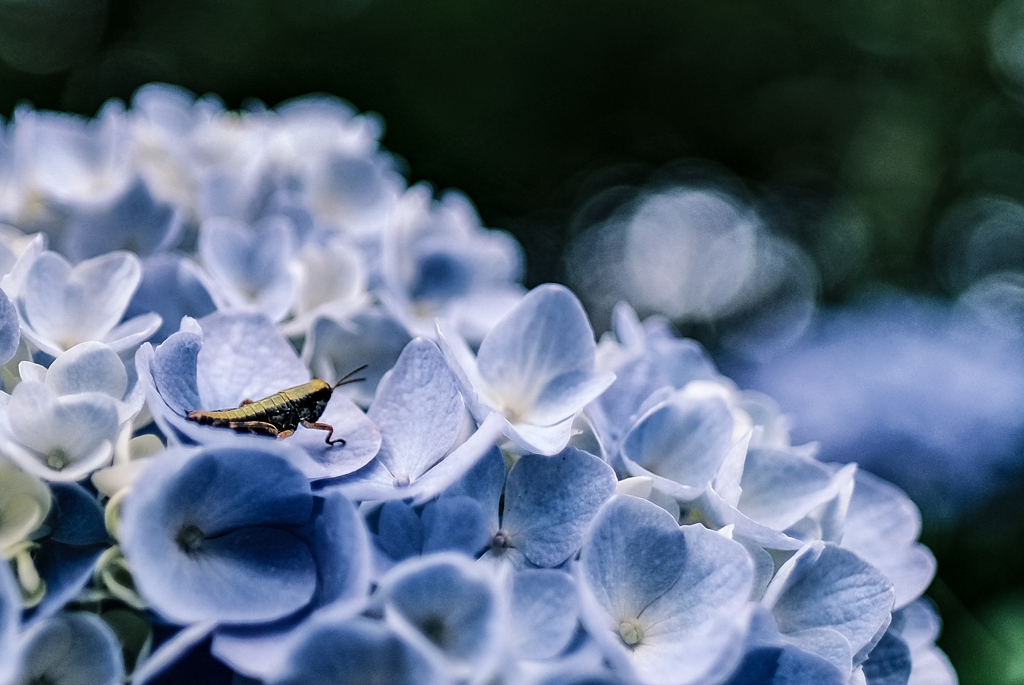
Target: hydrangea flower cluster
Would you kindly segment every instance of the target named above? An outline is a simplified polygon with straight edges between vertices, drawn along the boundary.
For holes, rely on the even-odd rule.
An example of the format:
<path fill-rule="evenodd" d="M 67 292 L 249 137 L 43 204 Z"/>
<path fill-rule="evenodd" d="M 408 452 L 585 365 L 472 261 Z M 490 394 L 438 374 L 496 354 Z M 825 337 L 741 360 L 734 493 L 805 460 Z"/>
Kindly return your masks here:
<path fill-rule="evenodd" d="M 191 664 L 219 660 L 238 681 L 272 685 L 329 683 L 688 684 L 956 683 L 955 674 L 936 645 L 938 617 L 922 595 L 936 570 L 933 556 L 918 541 L 921 516 L 905 494 L 854 466 L 820 462 L 812 445 L 792 446 L 785 417 L 767 396 L 743 391 L 719 374 L 702 349 L 656 318 L 641 322 L 626 304 L 615 309 L 613 331 L 598 342 L 577 296 L 559 284 L 523 289 L 521 249 L 506 233 L 484 229 L 465 197 L 407 185 L 379 143 L 380 124 L 330 98 L 313 98 L 237 113 L 169 86 L 139 90 L 130 109 L 110 102 L 94 120 L 21 108 L 0 131 L 0 363 L 0 549 L 10 564 L 0 564 L 0 683 L 165 683 Z M 361 381 L 330 386 L 357 369 Z"/>

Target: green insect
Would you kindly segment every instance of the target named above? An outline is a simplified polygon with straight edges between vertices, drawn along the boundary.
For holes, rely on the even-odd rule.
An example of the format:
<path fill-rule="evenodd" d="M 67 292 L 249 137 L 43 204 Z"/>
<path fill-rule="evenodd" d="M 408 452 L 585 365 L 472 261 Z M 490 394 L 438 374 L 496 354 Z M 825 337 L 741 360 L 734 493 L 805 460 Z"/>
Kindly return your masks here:
<path fill-rule="evenodd" d="M 286 389 L 258 401 L 244 400 L 238 408 L 211 411 L 199 410 L 188 412 L 186 418 L 199 424 L 229 428 L 238 432 L 285 438 L 293 434 L 298 426 L 328 431 L 324 442 L 332 446 L 340 443 L 343 447 L 346 441 L 341 438 L 332 440 L 334 427 L 318 421 L 336 388 L 343 385 L 362 381 L 366 378 L 350 378 L 355 374 L 365 369 L 369 365 L 363 365 L 343 377 L 333 386 L 320 379 L 314 379 L 301 385 Z"/>

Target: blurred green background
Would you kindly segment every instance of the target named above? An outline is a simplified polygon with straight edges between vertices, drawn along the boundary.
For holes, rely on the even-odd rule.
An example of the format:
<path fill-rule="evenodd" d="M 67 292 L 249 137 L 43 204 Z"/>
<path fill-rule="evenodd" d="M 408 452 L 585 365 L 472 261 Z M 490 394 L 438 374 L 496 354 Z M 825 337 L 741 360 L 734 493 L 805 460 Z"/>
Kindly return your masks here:
<path fill-rule="evenodd" d="M 921 292 L 954 297 L 959 286 L 943 273 L 936 238 L 947 212 L 962 200 L 989 194 L 1024 202 L 1024 3 L 981 0 L 720 0 L 711 3 L 688 0 L 516 0 L 34 0 L 0 0 L 0 116 L 9 117 L 19 103 L 92 115 L 108 97 L 127 99 L 141 84 L 160 80 L 219 95 L 233 108 L 254 97 L 270 105 L 311 92 L 330 92 L 385 118 L 384 146 L 405 158 L 409 179 L 464 190 L 477 205 L 486 226 L 511 230 L 527 249 L 529 285 L 563 278 L 561 253 L 573 234 L 573 216 L 594 192 L 614 184 L 642 184 L 674 161 L 699 157 L 733 173 L 770 207 L 774 228 L 800 243 L 819 267 L 824 301 L 840 302 L 867 284 L 881 281 Z M 1024 683 L 1024 507 L 1010 485 L 1005 495 L 951 528 L 926 527 L 924 539 L 939 557 L 939 577 L 930 592 L 947 623 L 941 642 L 965 683 Z"/>

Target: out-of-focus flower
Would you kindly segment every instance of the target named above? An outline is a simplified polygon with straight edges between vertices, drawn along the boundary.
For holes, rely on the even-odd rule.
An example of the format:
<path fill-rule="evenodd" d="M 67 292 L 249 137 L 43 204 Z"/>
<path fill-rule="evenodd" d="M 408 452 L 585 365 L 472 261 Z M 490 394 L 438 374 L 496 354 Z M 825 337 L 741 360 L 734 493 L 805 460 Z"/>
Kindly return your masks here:
<path fill-rule="evenodd" d="M 819 441 L 823 460 L 853 461 L 902 487 L 931 517 L 948 519 L 977 503 L 999 485 L 999 474 L 1014 469 L 1013 462 L 1024 439 L 1024 426 L 1019 408 L 1024 402 L 1024 372 L 1019 337 L 989 325 L 964 307 L 899 294 L 872 298 L 847 307 L 821 310 L 809 333 L 793 347 L 760 365 L 729 364 L 731 375 L 741 383 L 770 394 L 792 418 L 794 439 Z"/>
<path fill-rule="evenodd" d="M 24 643 L 22 658 L 24 663 L 20 677 L 22 683 L 94 683 L 98 685 L 116 685 L 124 679 L 124 666 L 120 646 L 114 633 L 101 618 L 89 612 L 63 612 L 27 631 L 23 637 Z"/>
<path fill-rule="evenodd" d="M 431 189 L 424 185 L 417 185 L 406 191 L 396 208 L 383 236 L 382 264 L 387 301 L 413 334 L 433 335 L 435 319 L 444 321 L 472 344 L 478 344 L 503 315 L 509 311 L 523 295 L 523 289 L 519 284 L 523 272 L 521 247 L 505 232 L 484 230 L 467 198 L 452 192 L 446 193 L 439 201 L 431 202 Z"/>
<path fill-rule="evenodd" d="M 102 341 L 119 353 L 134 349 L 153 334 L 161 325 L 160 316 L 154 313 L 146 313 L 124 322 L 122 318 L 140 282 L 142 275 L 141 261 L 134 254 L 127 252 L 111 252 L 82 262 L 74 266 L 57 253 L 45 251 L 33 257 L 29 252 L 21 258 L 26 261 L 24 279 L 13 299 L 21 319 L 23 335 L 43 351 L 55 357 L 81 342 Z"/>

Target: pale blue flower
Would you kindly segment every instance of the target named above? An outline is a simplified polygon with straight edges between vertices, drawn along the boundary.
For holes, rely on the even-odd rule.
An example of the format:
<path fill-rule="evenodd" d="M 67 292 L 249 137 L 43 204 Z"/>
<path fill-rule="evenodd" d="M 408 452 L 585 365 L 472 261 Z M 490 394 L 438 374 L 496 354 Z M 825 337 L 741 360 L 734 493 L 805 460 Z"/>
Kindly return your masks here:
<path fill-rule="evenodd" d="M 738 423 L 718 387 L 709 383 L 690 383 L 683 390 L 665 394 L 665 399 L 649 408 L 623 438 L 619 454 L 626 471 L 632 476 L 645 476 L 653 479 L 656 487 L 663 492 L 684 501 L 692 501 L 702 496 L 717 476 L 732 450 L 745 451 L 749 439 L 745 425 Z"/>
<path fill-rule="evenodd" d="M 601 505 L 614 493 L 615 479 L 612 469 L 597 457 L 572 447 L 567 447 L 555 456 L 525 455 L 510 469 L 505 480 L 503 504 L 499 525 L 497 499 L 490 503 L 491 529 L 491 542 L 487 557 L 505 560 L 518 567 L 533 565 L 540 567 L 553 567 L 561 565 L 578 551 L 587 530 Z"/>
<path fill-rule="evenodd" d="M 382 268 L 385 291 L 382 295 L 413 334 L 432 335 L 435 319 L 443 320 L 471 343 L 478 344 L 500 318 L 518 302 L 525 290 L 519 285 L 523 270 L 522 248 L 505 232 L 484 230 L 469 200 L 457 193 L 447 192 L 438 201 L 432 201 L 430 186 L 419 184 L 407 190 L 399 202 L 383 234 Z"/>
<path fill-rule="evenodd" d="M 27 188 L 40 193 L 48 200 L 66 205 L 87 207 L 101 205 L 120 194 L 132 180 L 132 156 L 129 152 L 129 129 L 123 103 L 111 99 L 92 120 L 69 114 L 33 110 L 27 107 L 20 107 L 15 111 L 12 123 L 15 163 Z"/>
<path fill-rule="evenodd" d="M 11 395 L 0 395 L 5 410 L 0 413 L 0 443 L 8 456 L 28 472 L 46 480 L 74 481 L 82 479 L 110 462 L 119 430 L 118 402 L 108 395 L 98 392 L 89 392 L 63 396 L 40 382 L 26 381 L 19 384 Z"/>
<path fill-rule="evenodd" d="M 157 345 L 178 330 L 183 317 L 200 318 L 214 312 L 216 307 L 210 293 L 208 278 L 190 258 L 170 253 L 160 253 L 143 260 L 143 276 L 138 288 L 125 312 L 125 319 L 149 312 L 156 312 L 162 318 L 162 325 L 148 340 Z"/>
<path fill-rule="evenodd" d="M 752 588 L 753 568 L 747 552 L 738 544 L 699 525 L 679 526 L 666 512 L 651 502 L 628 496 L 614 496 L 600 510 L 583 544 L 577 569 L 584 626 L 601 647 L 610 664 L 630 681 L 679 685 L 713 680 L 734 669 L 742 655 L 742 639 L 747 624 L 746 604 Z"/>
<path fill-rule="evenodd" d="M 18 669 L 21 659 L 18 644 L 18 637 L 22 604 L 21 592 L 8 564 L 3 562 L 0 566 L 0 684 L 7 685 L 11 683 Z"/>
<path fill-rule="evenodd" d="M 124 501 L 119 529 L 122 547 L 140 594 L 162 615 L 178 625 L 212 621 L 225 624 L 262 624 L 281 619 L 302 610 L 326 592 L 330 601 L 345 591 L 345 586 L 367 575 L 341 571 L 358 559 L 360 546 L 332 541 L 330 529 L 319 530 L 325 510 L 318 505 L 305 476 L 289 464 L 288 445 L 240 438 L 237 446 L 193 450 L 173 448 L 155 458 Z M 357 534 L 358 529 L 345 531 L 348 536 Z"/>
<path fill-rule="evenodd" d="M 448 685 L 454 681 L 428 659 L 421 650 L 399 635 L 386 624 L 363 617 L 356 617 L 344 622 L 326 618 L 310 622 L 297 634 L 286 663 L 279 672 L 267 681 L 269 685 L 361 685 L 368 682 L 392 685 Z"/>
<path fill-rule="evenodd" d="M 104 342 L 117 353 L 128 353 L 152 335 L 162 323 L 158 314 L 146 313 L 122 323 L 122 317 L 142 278 L 141 261 L 134 254 L 126 252 L 112 252 L 82 262 L 74 266 L 61 256 L 53 252 L 44 251 L 33 257 L 25 254 L 24 278 L 14 299 L 21 321 L 23 334 L 41 350 L 55 357 L 81 342 L 92 341 Z"/>
<path fill-rule="evenodd" d="M 0 417 L 0 443 L 11 458 L 27 471 L 48 480 L 69 481 L 78 480 L 108 464 L 113 454 L 113 446 L 122 431 L 127 430 L 142 408 L 144 400 L 142 388 L 129 375 L 124 363 L 110 347 L 100 342 L 80 343 L 56 358 L 48 369 L 31 362 L 19 364 L 22 380 L 10 396 L 0 395 L 6 410 Z"/>
<path fill-rule="evenodd" d="M 762 605 L 770 609 L 780 631 L 788 642 L 824 658 L 846 675 L 862 663 L 881 638 L 890 622 L 894 596 L 893 585 L 884 575 L 853 553 L 832 544 L 820 542 L 808 544 L 781 566 L 761 599 Z"/>
<path fill-rule="evenodd" d="M 475 358 L 462 340 L 454 335 L 442 340 L 442 347 L 460 381 L 467 406 L 479 423 L 493 412 L 504 418 L 503 432 L 522 450 L 547 455 L 558 453 L 568 443 L 572 422 L 585 405 L 603 392 L 614 381 L 614 374 L 598 372 L 595 367 L 595 345 L 593 331 L 578 299 L 562 285 L 546 284 L 533 289 L 484 338 Z"/>
<path fill-rule="evenodd" d="M 456 381 L 435 343 L 418 338 L 408 344 L 392 370 L 382 380 L 366 416 L 379 427 L 381 438 L 380 449 L 374 459 L 361 470 L 331 484 L 352 498 L 360 500 L 415 499 L 422 502 L 435 496 L 462 476 L 491 445 L 484 439 L 468 441 L 452 451 L 466 423 L 467 415 Z"/>
<path fill-rule="evenodd" d="M 694 504 L 696 517 L 718 528 L 733 524 L 735 536 L 763 547 L 781 550 L 797 550 L 810 540 L 822 539 L 836 541 L 841 533 L 841 522 L 852 492 L 856 465 L 835 468 L 814 459 L 812 449 L 789 447 L 784 449 L 760 447 L 747 449 L 745 459 L 723 468 L 715 482 Z"/>
<path fill-rule="evenodd" d="M 936 561 L 928 548 L 917 542 L 921 529 L 921 516 L 915 504 L 895 487 L 879 478 L 863 471 L 858 471 L 852 496 L 845 519 L 841 545 L 855 553 L 887 576 L 894 585 L 896 610 L 902 608 L 921 596 L 933 579 L 936 569 Z"/>
<path fill-rule="evenodd" d="M 278 217 L 273 217 L 250 227 L 237 220 L 219 218 L 206 220 L 200 229 L 198 255 L 211 276 L 213 289 L 211 293 L 221 309 L 235 309 L 261 312 L 274 322 L 282 320 L 291 309 L 298 290 L 298 277 L 288 266 L 297 248 L 294 230 L 288 221 Z"/>
<path fill-rule="evenodd" d="M 287 659 L 287 652 L 296 634 L 305 624 L 323 615 L 338 619 L 357 614 L 365 608 L 371 580 L 370 546 L 365 525 L 354 505 L 339 493 L 314 498 L 312 530 L 305 534 L 317 563 L 317 590 L 309 604 L 299 612 L 283 619 L 266 624 L 237 626 L 220 626 L 214 631 L 211 651 L 215 656 L 238 672 L 253 678 L 265 679 L 280 669 Z"/>
<path fill-rule="evenodd" d="M 173 205 L 159 202 L 154 198 L 145 182 L 139 178 L 107 206 L 76 212 L 69 219 L 58 242 L 62 252 L 75 263 L 116 250 L 128 250 L 143 257 L 174 247 L 180 237 L 182 226 L 182 215 Z"/>
<path fill-rule="evenodd" d="M 121 648 L 113 631 L 98 615 L 85 612 L 65 612 L 37 625 L 23 636 L 23 665 L 18 682 L 27 685 L 42 683 L 57 685 L 120 685 L 125 675 Z"/>
<path fill-rule="evenodd" d="M 423 652 L 439 669 L 475 684 L 486 683 L 502 659 L 507 628 L 507 601 L 501 583 L 486 566 L 475 564 L 465 555 L 447 552 L 410 559 L 398 565 L 382 579 L 375 599 L 383 610 L 385 622 L 400 636 Z"/>

